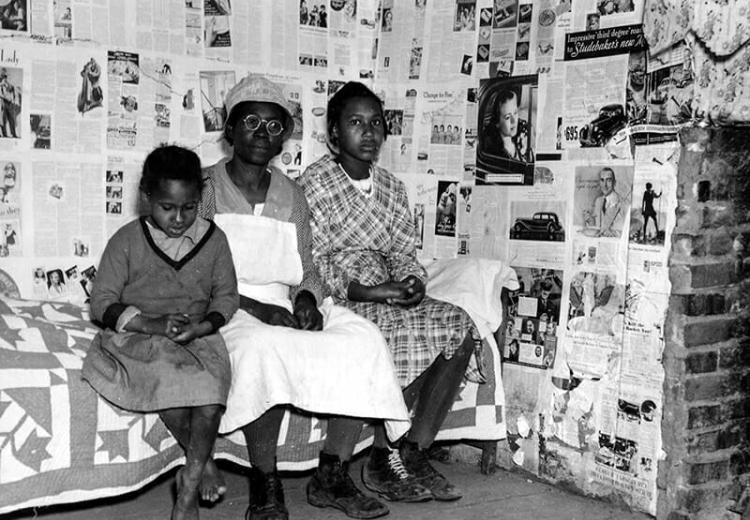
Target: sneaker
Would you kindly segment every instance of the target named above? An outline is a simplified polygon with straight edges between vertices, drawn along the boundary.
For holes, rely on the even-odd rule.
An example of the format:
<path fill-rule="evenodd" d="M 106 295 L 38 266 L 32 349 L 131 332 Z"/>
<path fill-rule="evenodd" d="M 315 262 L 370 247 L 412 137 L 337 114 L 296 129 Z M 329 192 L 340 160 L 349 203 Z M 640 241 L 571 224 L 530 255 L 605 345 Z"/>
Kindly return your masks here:
<path fill-rule="evenodd" d="M 289 514 L 284 502 L 284 496 L 282 484 L 275 468 L 273 472 L 269 473 L 265 473 L 256 468 L 251 468 L 250 473 L 250 505 L 247 510 L 245 516 L 245 520 L 288 520 Z"/>
<path fill-rule="evenodd" d="M 320 456 L 319 465 L 307 485 L 307 498 L 309 503 L 316 507 L 332 507 L 342 511 L 351 518 L 364 519 L 371 519 L 386 515 L 390 512 L 386 506 L 374 498 L 364 495 L 355 485 L 349 474 L 349 462 L 342 463 L 337 455 L 331 455 L 321 452 Z"/>
<path fill-rule="evenodd" d="M 414 475 L 418 483 L 428 489 L 436 501 L 452 501 L 460 499 L 463 495 L 449 481 L 430 464 L 426 450 L 420 450 L 416 444 L 408 441 L 403 441 L 401 448 L 401 456 L 407 470 Z"/>
<path fill-rule="evenodd" d="M 392 450 L 388 448 L 380 448 L 372 447 L 367 463 L 362 468 L 362 481 L 367 489 L 374 492 L 389 501 L 420 502 L 431 500 L 432 496 L 431 492 L 416 481 L 413 475 L 409 474 L 402 461 L 398 450 Z"/>

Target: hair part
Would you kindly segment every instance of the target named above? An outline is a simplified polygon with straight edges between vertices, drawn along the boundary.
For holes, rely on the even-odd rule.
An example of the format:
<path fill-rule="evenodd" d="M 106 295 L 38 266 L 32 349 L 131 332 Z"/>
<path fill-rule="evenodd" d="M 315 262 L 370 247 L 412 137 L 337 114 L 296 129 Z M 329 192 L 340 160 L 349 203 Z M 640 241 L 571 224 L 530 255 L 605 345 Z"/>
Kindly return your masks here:
<path fill-rule="evenodd" d="M 342 113 L 347 103 L 356 98 L 372 99 L 376 102 L 380 110 L 380 114 L 384 124 L 384 140 L 386 140 L 389 133 L 387 125 L 385 123 L 385 114 L 382 100 L 370 89 L 360 82 L 350 81 L 341 87 L 330 99 L 327 106 L 327 125 L 328 137 L 332 145 L 336 145 L 334 134 L 334 129 L 338 124 Z"/>
<path fill-rule="evenodd" d="M 203 188 L 203 179 L 200 159 L 196 153 L 191 150 L 175 145 L 170 145 L 157 148 L 150 152 L 144 161 L 140 186 L 141 191 L 149 196 L 160 188 L 160 182 L 168 180 L 178 180 L 196 186 L 201 193 Z"/>

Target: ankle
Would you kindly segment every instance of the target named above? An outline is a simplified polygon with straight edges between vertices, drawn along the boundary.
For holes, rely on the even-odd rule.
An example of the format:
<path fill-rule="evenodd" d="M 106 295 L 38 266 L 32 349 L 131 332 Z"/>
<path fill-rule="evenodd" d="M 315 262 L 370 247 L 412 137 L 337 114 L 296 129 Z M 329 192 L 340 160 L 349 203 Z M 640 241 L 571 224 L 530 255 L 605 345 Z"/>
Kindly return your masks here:
<path fill-rule="evenodd" d="M 251 461 L 251 467 L 259 471 L 264 474 L 272 474 L 277 472 L 277 468 L 276 459 L 274 458 L 270 460 Z"/>
<path fill-rule="evenodd" d="M 400 444 L 400 451 L 405 452 L 417 452 L 424 450 L 420 446 L 419 442 L 408 439 L 404 439 Z"/>
<path fill-rule="evenodd" d="M 320 451 L 319 456 L 319 463 L 326 463 L 343 462 L 338 454 L 329 452 L 324 449 Z"/>

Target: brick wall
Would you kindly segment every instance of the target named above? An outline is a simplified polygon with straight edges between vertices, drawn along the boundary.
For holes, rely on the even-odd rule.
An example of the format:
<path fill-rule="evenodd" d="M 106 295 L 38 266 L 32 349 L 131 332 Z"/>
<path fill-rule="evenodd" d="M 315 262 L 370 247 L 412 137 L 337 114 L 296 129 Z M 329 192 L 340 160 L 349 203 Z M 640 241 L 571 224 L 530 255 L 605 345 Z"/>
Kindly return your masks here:
<path fill-rule="evenodd" d="M 672 520 L 724 520 L 750 518 L 750 332 L 750 129 L 710 129 L 692 128 L 681 133 L 682 147 L 678 175 L 678 208 L 670 264 L 672 292 L 666 328 L 663 436 L 666 459 L 660 464 L 658 518 Z"/>

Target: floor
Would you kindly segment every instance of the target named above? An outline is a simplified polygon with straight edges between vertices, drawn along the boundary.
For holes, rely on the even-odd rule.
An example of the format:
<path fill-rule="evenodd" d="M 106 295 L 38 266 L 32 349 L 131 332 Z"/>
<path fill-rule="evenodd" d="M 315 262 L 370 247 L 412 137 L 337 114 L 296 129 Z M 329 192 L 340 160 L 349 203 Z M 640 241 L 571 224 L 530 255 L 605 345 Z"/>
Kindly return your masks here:
<path fill-rule="evenodd" d="M 650 516 L 626 511 L 609 504 L 569 493 L 531 479 L 526 475 L 499 469 L 492 475 L 482 475 L 476 466 L 463 462 L 442 464 L 435 462 L 435 466 L 464 491 L 464 499 L 451 503 L 430 502 L 419 504 L 388 503 L 391 513 L 385 518 L 424 520 L 464 520 L 487 519 L 519 520 L 649 520 Z M 24 511 L 0 516 L 0 520 L 17 520 L 28 518 L 39 520 L 94 520 L 111 519 L 132 520 L 167 519 L 171 508 L 173 471 L 141 492 L 116 499 L 75 505 Z M 228 464 L 223 468 L 229 489 L 223 500 L 211 508 L 201 508 L 201 520 L 243 519 L 247 503 L 247 486 L 242 468 Z M 317 509 L 307 504 L 304 489 L 309 475 L 291 474 L 283 478 L 291 519 L 320 520 L 345 520 L 343 513 L 330 509 Z M 360 457 L 352 464 L 352 473 L 356 475 L 355 482 L 360 485 L 359 473 L 364 459 Z"/>

